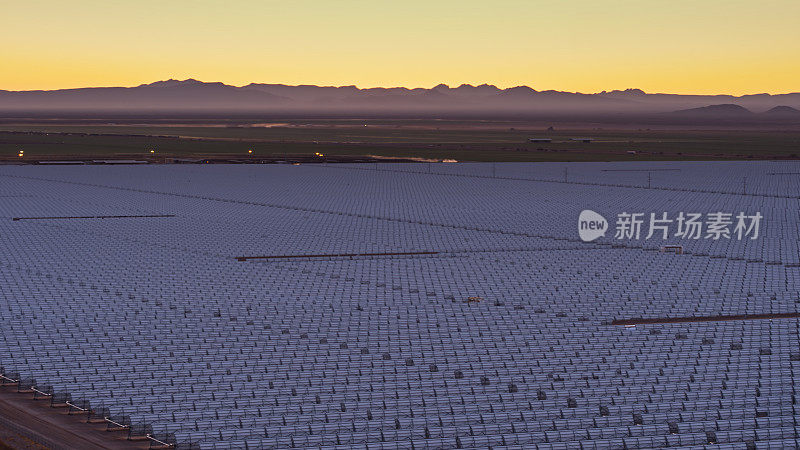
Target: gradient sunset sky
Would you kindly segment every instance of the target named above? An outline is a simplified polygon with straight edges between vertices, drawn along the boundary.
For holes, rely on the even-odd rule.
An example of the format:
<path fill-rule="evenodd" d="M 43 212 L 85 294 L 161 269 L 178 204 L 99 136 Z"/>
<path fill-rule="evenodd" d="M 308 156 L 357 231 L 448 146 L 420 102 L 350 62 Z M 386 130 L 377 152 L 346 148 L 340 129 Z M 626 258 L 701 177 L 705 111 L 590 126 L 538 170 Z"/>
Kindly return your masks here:
<path fill-rule="evenodd" d="M 93 86 L 129 86 L 170 78 L 191 78 L 240 85 L 252 82 L 332 85 L 432 87 L 437 84 L 486 83 L 507 87 L 526 84 L 538 90 L 550 89 L 585 92 L 631 88 L 654 92 L 689 93 L 780 93 L 800 91 L 800 0 L 725 1 L 721 0 L 572 0 L 550 1 L 522 0 L 470 1 L 297 0 L 291 1 L 235 0 L 231 1 L 185 0 L 92 1 L 28 0 L 4 3 L 0 17 L 0 90 L 50 89 Z"/>

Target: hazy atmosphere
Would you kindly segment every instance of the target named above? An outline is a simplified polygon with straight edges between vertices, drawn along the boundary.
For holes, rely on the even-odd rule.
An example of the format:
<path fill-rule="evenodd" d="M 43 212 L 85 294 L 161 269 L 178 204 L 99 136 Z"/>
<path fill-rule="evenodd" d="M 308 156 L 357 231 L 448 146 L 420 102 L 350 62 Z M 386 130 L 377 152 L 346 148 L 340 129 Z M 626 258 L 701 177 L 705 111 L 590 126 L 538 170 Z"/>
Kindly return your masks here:
<path fill-rule="evenodd" d="M 0 90 L 56 89 L 95 86 L 133 86 L 158 80 L 194 78 L 240 86 L 253 82 L 294 84 L 428 87 L 443 83 L 450 85 L 490 83 L 504 88 L 527 84 L 535 89 L 588 92 L 639 87 L 647 92 L 752 94 L 795 92 L 800 78 L 800 32 L 796 23 L 800 13 L 800 2 L 792 0 L 754 1 L 556 1 L 418 1 L 391 2 L 358 0 L 285 2 L 267 1 L 75 1 L 36 0 L 4 3 L 0 31 L 3 42 Z"/>
<path fill-rule="evenodd" d="M 0 399 L 0 450 L 443 449 L 584 450 L 673 448 L 715 450 L 800 449 L 800 0 L 502 0 L 494 1 L 32 0 L 5 2 L 0 9 Z"/>

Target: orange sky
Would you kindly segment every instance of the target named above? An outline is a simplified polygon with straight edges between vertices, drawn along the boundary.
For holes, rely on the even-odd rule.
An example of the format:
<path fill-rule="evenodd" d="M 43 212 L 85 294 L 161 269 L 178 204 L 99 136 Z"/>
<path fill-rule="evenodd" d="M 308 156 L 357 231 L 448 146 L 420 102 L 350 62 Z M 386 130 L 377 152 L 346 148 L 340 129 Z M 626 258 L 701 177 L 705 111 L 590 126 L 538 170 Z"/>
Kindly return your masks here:
<path fill-rule="evenodd" d="M 553 1 L 522 0 L 470 1 L 297 0 L 293 2 L 256 0 L 92 1 L 29 0 L 5 4 L 0 19 L 0 37 L 4 44 L 0 52 L 0 89 L 19 90 L 98 86 L 128 86 L 169 78 L 193 78 L 239 85 L 255 82 L 298 84 L 430 87 L 441 82 L 451 85 L 489 83 L 504 87 L 526 84 L 538 90 L 552 89 L 587 92 L 635 87 L 650 92 L 699 93 L 779 93 L 800 91 L 800 0 L 737 1 L 587 0 Z"/>

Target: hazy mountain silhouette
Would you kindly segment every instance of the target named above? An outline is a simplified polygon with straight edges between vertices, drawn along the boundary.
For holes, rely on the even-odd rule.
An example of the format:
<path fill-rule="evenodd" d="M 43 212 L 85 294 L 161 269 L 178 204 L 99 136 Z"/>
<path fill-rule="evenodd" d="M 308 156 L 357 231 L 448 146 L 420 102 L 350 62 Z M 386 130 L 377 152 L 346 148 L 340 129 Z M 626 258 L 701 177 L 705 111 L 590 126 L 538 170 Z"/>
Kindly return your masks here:
<path fill-rule="evenodd" d="M 724 104 L 717 104 L 694 108 L 685 109 L 659 115 L 668 121 L 673 123 L 692 124 L 726 124 L 730 125 L 741 124 L 746 124 L 761 125 L 771 123 L 776 123 L 787 124 L 786 119 L 776 120 L 762 113 L 760 114 L 755 113 L 744 107 L 736 104 L 726 103 Z"/>
<path fill-rule="evenodd" d="M 764 112 L 763 115 L 768 116 L 774 117 L 789 118 L 796 118 L 800 117 L 800 110 L 789 106 L 781 105 L 783 106 L 777 106 L 769 110 Z"/>
<path fill-rule="evenodd" d="M 155 110 L 195 110 L 212 109 L 235 110 L 255 110 L 274 105 L 285 104 L 288 99 L 268 93 L 246 88 L 240 88 L 219 83 L 206 83 L 191 79 L 181 81 L 169 80 L 127 88 L 122 87 L 69 89 L 49 91 L 0 91 L 0 110 Z"/>
<path fill-rule="evenodd" d="M 690 117 L 688 116 L 703 117 L 715 117 L 738 118 L 750 117 L 754 115 L 754 113 L 746 108 L 735 104 L 718 104 L 716 105 L 712 105 L 676 111 L 672 113 L 672 115 Z"/>
<path fill-rule="evenodd" d="M 723 104 L 735 104 L 754 111 L 765 110 L 782 105 L 791 105 L 800 108 L 800 93 L 779 94 L 775 95 L 765 94 L 756 94 L 739 96 L 725 95 L 694 95 L 672 94 L 649 94 L 637 89 L 629 89 L 621 91 L 602 92 L 596 95 L 612 98 L 625 99 L 649 105 L 664 111 L 696 108 L 705 106 Z"/>
<path fill-rule="evenodd" d="M 776 95 L 762 94 L 740 96 L 712 95 L 649 94 L 637 89 L 590 94 L 556 91 L 539 91 L 526 85 L 503 89 L 487 84 L 476 86 L 466 84 L 453 88 L 442 83 L 430 89 L 397 87 L 361 88 L 354 86 L 331 86 L 268 84 L 254 83 L 239 87 L 217 82 L 204 82 L 193 79 L 181 80 L 171 79 L 132 87 L 85 88 L 44 91 L 0 91 L 0 110 L 7 114 L 15 112 L 121 112 L 140 113 L 179 112 L 226 113 L 233 112 L 337 114 L 413 114 L 435 115 L 458 114 L 477 116 L 499 114 L 631 115 L 672 113 L 669 117 L 721 117 L 740 120 L 767 120 L 773 117 L 794 117 L 795 108 L 800 108 L 800 93 Z M 751 113 L 748 109 L 755 111 L 771 111 L 761 114 Z"/>

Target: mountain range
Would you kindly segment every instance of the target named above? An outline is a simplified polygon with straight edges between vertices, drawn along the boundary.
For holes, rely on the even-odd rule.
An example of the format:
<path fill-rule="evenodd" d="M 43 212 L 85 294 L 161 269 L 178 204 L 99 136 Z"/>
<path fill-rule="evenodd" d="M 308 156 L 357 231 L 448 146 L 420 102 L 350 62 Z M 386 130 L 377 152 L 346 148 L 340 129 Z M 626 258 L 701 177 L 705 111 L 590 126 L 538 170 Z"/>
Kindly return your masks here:
<path fill-rule="evenodd" d="M 588 114 L 667 114 L 671 117 L 697 118 L 797 120 L 800 113 L 800 93 L 742 95 L 704 95 L 650 94 L 638 89 L 619 90 L 588 94 L 548 90 L 539 91 L 525 85 L 504 89 L 486 84 L 476 86 L 464 84 L 454 88 L 443 84 L 430 88 L 358 88 L 354 86 L 331 86 L 268 84 L 253 83 L 243 86 L 233 86 L 218 82 L 204 82 L 193 79 L 181 80 L 171 79 L 132 87 L 111 87 L 21 91 L 0 91 L 0 112 L 7 114 L 30 112 L 122 112 L 159 114 L 169 112 L 233 113 L 397 114 L 462 114 L 466 115 L 519 114 Z"/>

